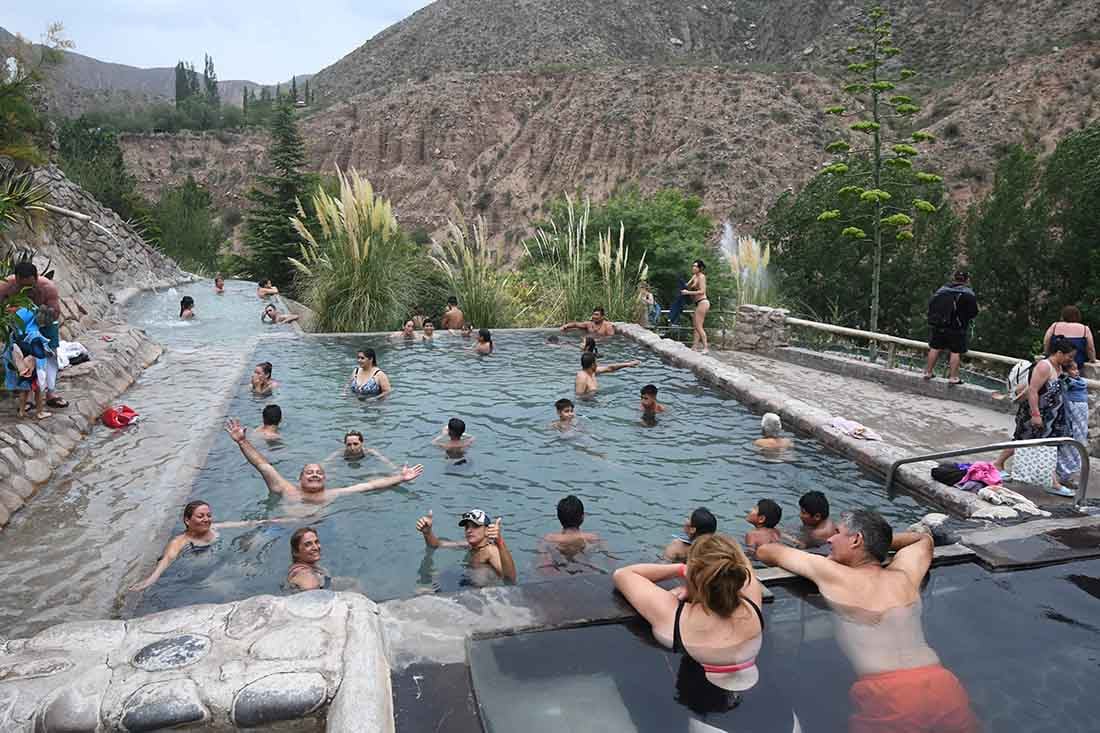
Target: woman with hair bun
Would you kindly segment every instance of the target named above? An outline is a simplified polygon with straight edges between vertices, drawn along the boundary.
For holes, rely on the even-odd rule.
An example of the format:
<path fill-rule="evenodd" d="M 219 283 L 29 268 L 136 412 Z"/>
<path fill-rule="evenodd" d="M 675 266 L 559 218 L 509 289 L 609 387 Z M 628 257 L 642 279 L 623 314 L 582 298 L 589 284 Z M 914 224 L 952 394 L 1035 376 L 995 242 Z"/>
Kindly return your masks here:
<path fill-rule="evenodd" d="M 724 534 L 704 535 L 692 545 L 686 564 L 636 564 L 617 569 L 613 576 L 615 586 L 651 625 L 655 639 L 664 646 L 700 664 L 709 683 L 729 691 L 743 691 L 754 686 L 759 676 L 755 661 L 762 645 L 764 622 L 761 610 L 763 587 L 755 575 L 750 562 L 738 543 Z M 687 586 L 672 593 L 656 583 L 684 576 Z"/>
<path fill-rule="evenodd" d="M 707 278 L 705 272 L 705 263 L 700 259 L 692 262 L 692 277 L 681 291 L 681 294 L 692 298 L 695 306 L 693 316 L 693 338 L 692 349 L 694 350 L 701 344 L 701 352 L 705 354 L 709 352 L 707 337 L 704 326 L 706 316 L 710 308 L 710 304 L 707 294 Z"/>
<path fill-rule="evenodd" d="M 1082 315 L 1080 309 L 1074 305 L 1067 305 L 1062 308 L 1059 320 L 1049 326 L 1044 336 L 1044 352 L 1050 353 L 1052 341 L 1057 338 L 1063 338 L 1073 344 L 1076 350 L 1074 358 L 1079 369 L 1083 368 L 1085 363 L 1097 360 L 1093 334 L 1090 328 L 1082 322 Z"/>

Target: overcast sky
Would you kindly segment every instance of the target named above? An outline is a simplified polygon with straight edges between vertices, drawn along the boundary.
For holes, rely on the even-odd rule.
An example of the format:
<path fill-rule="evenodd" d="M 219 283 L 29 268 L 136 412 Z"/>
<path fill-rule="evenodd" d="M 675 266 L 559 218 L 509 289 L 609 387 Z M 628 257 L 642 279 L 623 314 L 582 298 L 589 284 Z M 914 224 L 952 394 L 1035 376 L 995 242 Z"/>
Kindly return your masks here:
<path fill-rule="evenodd" d="M 191 60 L 198 70 L 202 69 L 204 52 L 212 56 L 219 79 L 245 79 L 261 83 L 273 83 L 289 79 L 292 75 L 315 72 L 339 59 L 380 31 L 430 3 L 426 0 L 239 0 L 1 0 L 0 26 L 37 42 L 49 22 L 62 21 L 76 52 L 99 59 L 141 67 L 172 67 L 181 59 Z"/>

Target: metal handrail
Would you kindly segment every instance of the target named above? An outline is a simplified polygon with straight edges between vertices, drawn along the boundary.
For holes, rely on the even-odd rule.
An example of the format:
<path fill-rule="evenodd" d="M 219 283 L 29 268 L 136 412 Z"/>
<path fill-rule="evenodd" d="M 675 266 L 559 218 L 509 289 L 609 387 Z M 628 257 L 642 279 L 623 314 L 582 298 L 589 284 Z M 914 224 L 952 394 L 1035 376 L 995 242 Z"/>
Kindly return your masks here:
<path fill-rule="evenodd" d="M 1086 497 L 1089 477 L 1089 456 L 1087 447 L 1082 443 L 1070 437 L 1054 437 L 1050 438 L 1031 439 L 996 443 L 978 447 L 958 449 L 910 457 L 894 461 L 887 476 L 886 489 L 888 496 L 893 499 L 893 483 L 896 472 L 901 465 L 929 460 L 933 460 L 1006 449 L 1050 445 L 1058 446 L 1071 445 L 1077 449 L 1080 455 L 1082 464 L 1080 479 L 1074 501 L 1074 508 L 1079 510 Z"/>

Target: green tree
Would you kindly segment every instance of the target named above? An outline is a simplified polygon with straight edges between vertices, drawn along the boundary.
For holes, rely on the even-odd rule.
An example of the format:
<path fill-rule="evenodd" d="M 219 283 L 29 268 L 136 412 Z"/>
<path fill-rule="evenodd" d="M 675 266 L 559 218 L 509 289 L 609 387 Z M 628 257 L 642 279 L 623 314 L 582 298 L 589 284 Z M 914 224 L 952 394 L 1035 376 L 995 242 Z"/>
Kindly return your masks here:
<path fill-rule="evenodd" d="M 303 94 L 305 103 L 308 105 L 312 104 L 312 100 L 309 83 L 309 79 L 306 79 L 304 83 L 304 92 Z"/>
<path fill-rule="evenodd" d="M 765 223 L 757 232 L 778 256 L 773 263 L 782 300 L 803 316 L 852 327 L 867 328 L 872 294 L 860 285 L 870 280 L 873 272 L 872 240 L 848 238 L 842 231 L 849 225 L 869 229 L 876 214 L 872 207 L 857 208 L 848 222 L 818 217 L 819 211 L 840 208 L 846 195 L 836 189 L 833 174 L 821 173 L 797 193 L 784 193 L 770 209 Z M 942 183 L 920 181 L 909 169 L 887 169 L 880 182 L 881 189 L 892 197 L 917 196 L 934 204 L 934 212 L 917 220 L 913 226 L 914 237 L 884 243 L 880 267 L 882 308 L 878 325 L 885 331 L 898 334 L 923 334 L 926 330 L 926 306 L 928 298 L 950 273 L 955 258 L 958 223 L 948 205 Z"/>
<path fill-rule="evenodd" d="M 294 277 L 288 258 L 299 253 L 300 239 L 290 220 L 298 214 L 298 200 L 307 189 L 309 178 L 302 170 L 306 162 L 304 143 L 295 123 L 293 103 L 285 96 L 276 103 L 270 127 L 271 143 L 267 153 L 272 173 L 256 176 L 256 182 L 247 195 L 252 205 L 245 218 L 244 240 L 251 252 L 253 272 L 259 277 L 269 277 L 281 288 L 290 288 Z"/>
<path fill-rule="evenodd" d="M 186 66 L 184 61 L 180 59 L 175 68 L 175 102 L 177 106 L 181 105 L 190 95 L 190 85 Z"/>
<path fill-rule="evenodd" d="M 160 232 L 161 249 L 186 269 L 201 272 L 215 270 L 218 259 L 218 251 L 225 235 L 215 221 L 210 193 L 189 175 L 184 183 L 165 189 L 154 209 L 153 213 Z"/>
<path fill-rule="evenodd" d="M 111 130 L 98 126 L 84 117 L 65 121 L 59 126 L 57 135 L 59 146 L 57 153 L 58 164 L 67 176 L 90 193 L 99 203 L 112 209 L 123 219 L 139 222 L 150 214 L 149 204 L 137 193 L 135 181 L 127 172 L 117 134 Z"/>
<path fill-rule="evenodd" d="M 17 35 L 8 41 L 0 42 L 0 157 L 6 157 L 22 163 L 39 163 L 44 160 L 40 150 L 43 132 L 43 123 L 38 109 L 36 95 L 45 71 L 63 60 L 62 49 L 72 48 L 72 43 L 63 38 L 64 27 L 58 22 L 48 26 L 41 45 L 36 46 Z"/>
<path fill-rule="evenodd" d="M 825 149 L 838 159 L 824 170 L 834 178 L 841 197 L 835 208 L 826 209 L 819 214 L 819 221 L 844 221 L 842 235 L 855 241 L 868 240 L 872 243 L 870 255 L 872 260 L 869 330 L 876 331 L 879 327 L 884 236 L 891 235 L 898 242 L 913 238 L 914 216 L 935 213 L 935 205 L 926 199 L 911 196 L 904 189 L 891 194 L 883 188 L 884 175 L 890 170 L 909 171 L 913 169 L 913 158 L 919 154 L 916 144 L 935 140 L 929 133 L 918 131 L 891 144 L 883 140 L 888 123 L 905 128 L 905 122 L 920 110 L 911 96 L 897 93 L 898 84 L 915 76 L 915 72 L 907 67 L 892 71 L 892 59 L 902 53 L 893 42 L 893 25 L 882 8 L 877 5 L 863 11 L 856 29 L 859 41 L 846 49 L 855 60 L 846 67 L 850 82 L 842 88 L 858 108 L 852 112 L 842 105 L 829 107 L 825 113 L 838 116 L 853 115 L 860 118 L 848 128 L 864 138 L 854 146 L 843 140 L 832 141 Z M 920 171 L 914 183 L 935 183 L 941 180 L 939 176 Z M 863 226 L 857 226 L 853 220 L 857 217 L 863 220 Z M 867 210 L 873 213 L 868 219 L 860 214 Z"/>
<path fill-rule="evenodd" d="M 1100 284 L 1097 277 L 1100 273 L 1100 164 L 1100 121 L 1071 134 L 1059 143 L 1048 161 L 1044 174 L 1042 189 L 1049 206 L 1051 232 L 1055 239 L 1058 269 L 1055 290 L 1062 303 L 1078 303 L 1094 324 L 1100 322 Z"/>
<path fill-rule="evenodd" d="M 296 82 L 296 77 L 292 77 L 291 88 L 290 95 L 292 100 L 296 102 L 298 101 L 298 92 Z"/>
<path fill-rule="evenodd" d="M 204 65 L 203 82 L 206 101 L 209 105 L 215 109 L 220 108 L 220 97 L 218 88 L 217 77 L 214 68 L 212 57 L 206 54 L 204 60 Z"/>
<path fill-rule="evenodd" d="M 983 308 L 975 320 L 975 344 L 995 352 L 1023 356 L 1030 353 L 1036 340 L 1041 336 L 1049 318 L 1057 312 L 1062 294 L 1053 292 L 1057 259 L 1048 230 L 1049 213 L 1046 199 L 1040 188 L 1041 167 L 1035 154 L 1017 145 L 999 162 L 990 194 L 981 202 L 971 207 L 968 216 L 967 247 L 976 290 Z"/>

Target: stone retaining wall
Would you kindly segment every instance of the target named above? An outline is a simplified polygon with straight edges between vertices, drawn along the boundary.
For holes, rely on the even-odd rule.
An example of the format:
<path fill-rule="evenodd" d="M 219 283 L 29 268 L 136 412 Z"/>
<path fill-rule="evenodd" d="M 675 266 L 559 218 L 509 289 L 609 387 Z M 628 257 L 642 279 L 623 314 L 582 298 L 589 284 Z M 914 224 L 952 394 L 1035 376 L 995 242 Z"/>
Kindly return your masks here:
<path fill-rule="evenodd" d="M 105 731 L 154 731 L 185 725 L 188 730 L 219 731 L 249 728 L 266 730 L 325 730 L 335 733 L 393 733 L 391 680 L 381 641 L 378 606 L 361 594 L 314 591 L 285 597 L 257 596 L 235 603 L 185 607 L 127 621 L 93 621 L 59 624 L 28 639 L 7 640 L 0 645 L 0 730 L 25 733 L 67 733 Z"/>
<path fill-rule="evenodd" d="M 746 304 L 737 308 L 736 325 L 732 338 L 731 347 L 738 350 L 769 350 L 789 345 L 789 332 L 786 324 L 787 310 Z"/>
<path fill-rule="evenodd" d="M 86 331 L 80 338 L 91 354 L 90 361 L 62 371 L 59 375 L 58 390 L 69 402 L 69 407 L 61 409 L 48 408 L 53 416 L 44 420 L 18 419 L 15 414 L 16 403 L 6 392 L 0 404 L 0 528 L 16 513 L 49 478 L 53 470 L 69 455 L 106 407 L 117 403 L 117 398 L 133 383 L 143 370 L 160 356 L 163 350 L 142 331 L 121 324 L 94 331 Z"/>
<path fill-rule="evenodd" d="M 853 439 L 830 425 L 833 416 L 821 408 L 791 397 L 776 386 L 757 379 L 711 357 L 693 351 L 681 343 L 661 338 L 655 333 L 633 324 L 615 323 L 617 332 L 647 347 L 676 366 L 692 370 L 697 377 L 734 395 L 739 401 L 758 412 L 773 412 L 800 433 L 812 437 L 828 447 L 880 475 L 885 476 L 894 462 L 910 455 L 900 448 L 882 443 Z M 935 462 L 921 462 L 900 467 L 895 478 L 906 490 L 928 503 L 962 517 L 969 517 L 992 513 L 1004 516 L 1003 507 L 995 507 L 974 495 L 932 480 L 929 473 Z"/>

